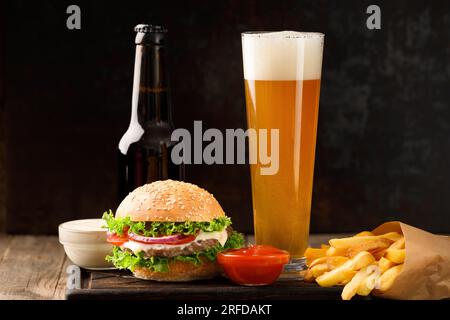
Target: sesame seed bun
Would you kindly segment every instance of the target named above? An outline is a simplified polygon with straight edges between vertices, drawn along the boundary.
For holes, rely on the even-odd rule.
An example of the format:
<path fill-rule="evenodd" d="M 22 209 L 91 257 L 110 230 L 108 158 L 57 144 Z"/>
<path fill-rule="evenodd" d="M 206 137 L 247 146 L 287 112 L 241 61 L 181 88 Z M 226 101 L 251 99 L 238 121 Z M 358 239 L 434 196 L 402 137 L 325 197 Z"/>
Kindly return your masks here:
<path fill-rule="evenodd" d="M 173 222 L 195 221 L 200 222 L 207 222 L 225 215 L 223 210 L 213 195 L 196 185 L 179 181 L 165 180 L 163 181 L 158 181 L 138 187 L 125 198 L 119 206 L 116 212 L 116 217 L 130 217 L 132 221 L 150 221 Z"/>
<path fill-rule="evenodd" d="M 147 280 L 151 280 L 167 282 L 180 282 L 215 278 L 220 274 L 220 268 L 218 264 L 209 260 L 206 258 L 202 258 L 202 264 L 198 266 L 190 262 L 178 261 L 169 261 L 169 272 L 156 272 L 146 268 L 139 267 L 135 269 L 133 273 L 136 278 Z"/>

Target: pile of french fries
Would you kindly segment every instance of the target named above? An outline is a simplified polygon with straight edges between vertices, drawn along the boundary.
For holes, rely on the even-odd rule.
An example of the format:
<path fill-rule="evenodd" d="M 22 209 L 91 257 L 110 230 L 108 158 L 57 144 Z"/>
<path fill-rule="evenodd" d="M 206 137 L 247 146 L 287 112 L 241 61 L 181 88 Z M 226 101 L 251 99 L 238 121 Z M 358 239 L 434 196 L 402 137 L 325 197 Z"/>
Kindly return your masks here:
<path fill-rule="evenodd" d="M 387 291 L 392 285 L 402 269 L 405 258 L 405 239 L 403 235 L 396 232 L 392 232 L 381 235 L 375 235 L 367 230 L 352 237 L 329 240 L 329 245 L 323 245 L 319 248 L 308 248 L 305 253 L 308 268 L 303 274 L 305 281 L 311 282 L 315 280 L 321 287 L 329 287 L 339 285 L 344 286 L 341 296 L 343 300 L 349 300 L 356 294 L 363 296 L 367 296 L 374 290 L 380 293 Z"/>

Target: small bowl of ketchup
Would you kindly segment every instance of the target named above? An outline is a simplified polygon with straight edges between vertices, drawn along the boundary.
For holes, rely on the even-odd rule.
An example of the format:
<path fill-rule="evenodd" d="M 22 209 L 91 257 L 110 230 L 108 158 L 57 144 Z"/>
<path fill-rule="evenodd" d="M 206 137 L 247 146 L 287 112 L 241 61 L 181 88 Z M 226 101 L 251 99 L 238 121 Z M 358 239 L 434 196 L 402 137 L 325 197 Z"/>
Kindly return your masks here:
<path fill-rule="evenodd" d="M 282 273 L 284 265 L 289 262 L 290 257 L 288 252 L 271 246 L 263 245 L 253 245 L 245 248 L 228 250 L 218 254 L 218 262 L 223 268 L 226 275 L 234 282 L 241 285 L 252 286 L 259 286 L 268 285 L 276 281 Z"/>

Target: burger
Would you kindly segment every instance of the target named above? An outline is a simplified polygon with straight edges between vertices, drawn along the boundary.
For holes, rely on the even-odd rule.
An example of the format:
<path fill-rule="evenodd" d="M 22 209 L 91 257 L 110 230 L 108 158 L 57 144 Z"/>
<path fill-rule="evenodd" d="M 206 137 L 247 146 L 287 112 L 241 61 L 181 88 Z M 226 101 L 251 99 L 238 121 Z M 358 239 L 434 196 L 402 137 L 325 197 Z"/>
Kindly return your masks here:
<path fill-rule="evenodd" d="M 212 194 L 194 184 L 170 180 L 155 182 L 138 187 L 125 198 L 118 207 L 115 216 L 111 211 L 103 213 L 103 218 L 106 222 L 107 231 L 107 241 L 113 244 L 113 252 L 105 258 L 114 264 L 116 268 L 129 270 L 138 278 L 147 280 L 166 281 L 187 281 L 212 278 L 219 274 L 220 270 L 216 260 L 217 254 L 223 250 L 242 247 L 244 243 L 243 236 L 231 228 L 231 219 L 225 215 L 223 210 Z"/>

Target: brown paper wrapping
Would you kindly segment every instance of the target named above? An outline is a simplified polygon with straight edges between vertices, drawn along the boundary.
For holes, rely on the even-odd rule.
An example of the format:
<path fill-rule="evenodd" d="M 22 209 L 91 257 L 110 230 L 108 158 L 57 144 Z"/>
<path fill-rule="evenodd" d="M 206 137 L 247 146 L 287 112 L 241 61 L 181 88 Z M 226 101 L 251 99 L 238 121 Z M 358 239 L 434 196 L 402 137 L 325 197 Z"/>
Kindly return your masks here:
<path fill-rule="evenodd" d="M 450 238 L 445 236 L 436 235 L 400 222 L 386 222 L 372 231 L 377 235 L 394 231 L 404 233 L 406 254 L 403 269 L 390 289 L 386 292 L 377 296 L 394 299 L 408 299 L 417 300 L 450 298 Z"/>

